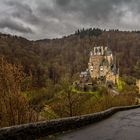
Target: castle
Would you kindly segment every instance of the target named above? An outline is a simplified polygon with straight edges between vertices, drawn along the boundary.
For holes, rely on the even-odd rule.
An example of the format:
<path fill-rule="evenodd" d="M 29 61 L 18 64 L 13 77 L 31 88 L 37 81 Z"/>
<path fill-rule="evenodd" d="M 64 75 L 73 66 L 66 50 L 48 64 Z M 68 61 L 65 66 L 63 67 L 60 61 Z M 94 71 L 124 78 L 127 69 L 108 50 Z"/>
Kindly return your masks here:
<path fill-rule="evenodd" d="M 81 72 L 80 77 L 86 79 L 88 78 L 86 77 L 90 75 L 90 78 L 93 80 L 95 80 L 99 82 L 106 83 L 111 83 L 115 85 L 118 81 L 119 75 L 119 68 L 117 66 L 116 62 L 116 58 L 114 57 L 112 52 L 108 47 L 98 46 L 99 47 L 94 47 L 92 51 L 90 52 L 90 56 L 88 66 L 88 70 L 87 68 L 86 72 Z"/>

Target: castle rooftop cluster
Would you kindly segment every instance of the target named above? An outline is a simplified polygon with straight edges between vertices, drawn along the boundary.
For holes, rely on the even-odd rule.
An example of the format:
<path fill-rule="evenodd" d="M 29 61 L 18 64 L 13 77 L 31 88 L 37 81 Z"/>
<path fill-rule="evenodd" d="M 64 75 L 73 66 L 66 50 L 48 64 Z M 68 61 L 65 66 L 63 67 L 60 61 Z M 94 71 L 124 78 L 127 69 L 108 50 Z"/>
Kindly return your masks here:
<path fill-rule="evenodd" d="M 119 69 L 116 63 L 116 59 L 113 54 L 111 50 L 110 49 L 110 48 L 102 46 L 96 46 L 98 47 L 94 47 L 92 51 L 90 51 L 90 56 L 88 65 L 88 69 L 84 72 L 81 72 L 80 76 L 82 80 L 82 81 L 86 82 L 90 79 L 94 80 L 103 81 L 105 83 L 110 82 L 114 84 L 116 84 L 118 80 L 119 74 Z"/>

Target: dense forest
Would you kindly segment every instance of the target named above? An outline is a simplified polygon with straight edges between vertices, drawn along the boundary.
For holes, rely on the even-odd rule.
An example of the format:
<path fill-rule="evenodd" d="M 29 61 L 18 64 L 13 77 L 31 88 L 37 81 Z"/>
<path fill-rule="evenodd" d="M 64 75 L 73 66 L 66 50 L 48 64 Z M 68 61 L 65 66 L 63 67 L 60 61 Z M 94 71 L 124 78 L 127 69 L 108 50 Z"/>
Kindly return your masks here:
<path fill-rule="evenodd" d="M 54 118 L 71 116 L 99 111 L 111 106 L 111 105 L 104 107 L 98 106 L 102 104 L 110 101 L 114 105 L 119 99 L 119 106 L 123 101 L 123 104 L 127 104 L 126 100 L 131 104 L 133 98 L 128 99 L 128 95 L 125 95 L 125 98 L 117 97 L 113 103 L 112 101 L 112 97 L 105 97 L 98 99 L 98 102 L 95 102 L 95 97 L 90 94 L 80 94 L 72 93 L 71 86 L 73 82 L 79 79 L 79 73 L 87 68 L 90 50 L 92 50 L 94 46 L 98 46 L 99 45 L 104 46 L 108 45 L 111 49 L 116 57 L 120 70 L 120 75 L 125 82 L 127 87 L 127 91 L 122 91 L 125 93 L 129 91 L 136 93 L 135 88 L 135 80 L 140 78 L 140 34 L 138 31 L 130 32 L 115 30 L 109 30 L 109 31 L 98 29 L 93 28 L 89 29 L 84 29 L 76 31 L 75 34 L 70 35 L 59 39 L 48 39 L 33 41 L 28 40 L 24 38 L 20 37 L 3 34 L 0 34 L 0 55 L 1 59 L 0 66 L 3 71 L 1 69 L 0 75 L 2 76 L 6 70 L 10 77 L 4 80 L 1 81 L 1 90 L 3 94 L 0 99 L 1 101 L 5 101 L 0 103 L 1 115 L 0 126 L 6 126 L 28 122 L 46 118 L 49 119 Z M 17 76 L 19 80 L 15 80 L 15 86 L 21 86 L 16 90 L 13 85 L 8 88 L 11 88 L 10 93 L 15 93 L 14 95 L 25 104 L 29 104 L 25 107 L 21 108 L 27 110 L 28 107 L 33 118 L 27 115 L 31 119 L 26 119 L 18 121 L 10 120 L 10 122 L 2 123 L 4 121 L 9 120 L 8 117 L 11 118 L 11 114 L 7 117 L 2 117 L 6 110 L 6 106 L 4 110 L 2 109 L 6 101 L 11 105 L 11 95 L 7 96 L 8 100 L 2 99 L 8 91 L 3 89 L 7 88 L 4 84 L 7 83 L 7 85 L 14 83 L 11 78 L 19 74 L 21 79 Z M 107 89 L 102 88 L 100 91 L 100 95 L 107 94 Z M 10 109 L 6 111 L 9 112 L 13 109 L 8 108 Z M 12 68 L 8 70 L 8 66 Z M 17 73 L 13 70 L 17 69 Z M 24 74 L 20 74 L 22 70 Z M 11 79 L 10 83 L 7 79 Z"/>
<path fill-rule="evenodd" d="M 62 76 L 69 73 L 70 77 L 75 75 L 78 76 L 80 71 L 85 70 L 87 67 L 89 56 L 89 51 L 93 49 L 94 46 L 100 45 L 104 45 L 104 46 L 108 45 L 116 56 L 120 67 L 120 74 L 125 75 L 132 76 L 138 79 L 140 78 L 140 44 L 139 39 L 140 41 L 140 36 L 139 32 L 123 32 L 116 30 L 105 31 L 98 29 L 81 29 L 83 30 L 78 30 L 75 34 L 61 39 L 53 39 L 51 40 L 47 39 L 36 41 L 30 41 L 26 39 L 20 37 L 1 34 L 0 37 L 0 55 L 4 55 L 9 62 L 14 63 L 19 63 L 24 66 L 24 73 L 28 74 L 32 73 L 34 79 L 34 83 L 33 83 L 35 87 L 40 87 L 45 85 L 46 79 L 51 79 L 55 85 L 59 81 Z"/>

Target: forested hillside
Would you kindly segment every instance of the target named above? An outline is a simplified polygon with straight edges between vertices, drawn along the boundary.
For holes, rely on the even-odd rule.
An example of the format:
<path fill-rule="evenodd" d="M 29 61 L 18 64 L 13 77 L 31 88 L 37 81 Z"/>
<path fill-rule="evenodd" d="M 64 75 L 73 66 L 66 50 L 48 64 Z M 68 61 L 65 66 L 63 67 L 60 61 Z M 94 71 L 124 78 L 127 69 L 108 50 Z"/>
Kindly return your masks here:
<path fill-rule="evenodd" d="M 89 53 L 95 45 L 108 45 L 116 56 L 117 57 L 117 61 L 120 67 L 120 75 L 130 75 L 140 79 L 140 34 L 136 32 L 125 32 L 110 30 L 112 31 L 104 31 L 97 29 L 90 29 L 86 30 L 82 29 L 84 30 L 79 30 L 73 35 L 68 36 L 61 39 L 57 39 L 49 40 L 49 39 L 37 41 L 30 41 L 26 39 L 19 37 L 0 34 L 0 54 L 5 56 L 10 63 L 21 63 L 24 67 L 25 73 L 29 74 L 31 72 L 34 77 L 34 81 L 33 85 L 37 87 L 44 86 L 46 78 L 52 80 L 54 84 L 58 82 L 65 74 L 69 74 L 70 77 L 75 77 L 79 75 L 79 72 L 86 69 L 89 57 Z"/>
<path fill-rule="evenodd" d="M 125 98 L 119 97 L 112 99 L 112 97 L 108 97 L 100 98 L 103 94 L 106 95 L 107 91 L 105 88 L 101 87 L 98 88 L 98 95 L 82 94 L 76 93 L 72 90 L 71 86 L 73 82 L 79 80 L 79 73 L 87 68 L 88 64 L 90 50 L 92 50 L 94 46 L 99 45 L 105 46 L 107 45 L 110 47 L 117 59 L 117 62 L 120 68 L 120 74 L 127 84 L 122 92 L 125 93 L 136 93 L 135 80 L 140 78 L 140 32 L 124 32 L 116 30 L 112 30 L 108 31 L 97 29 L 83 29 L 75 32 L 75 34 L 59 39 L 47 39 L 34 41 L 30 41 L 24 38 L 10 35 L 0 34 L 0 66 L 2 69 L 0 73 L 2 95 L 5 95 L 0 97 L 0 105 L 2 110 L 0 110 L 2 118 L 0 121 L 0 126 L 7 126 L 15 124 L 19 124 L 24 123 L 29 121 L 29 119 L 24 119 L 22 122 L 21 120 L 17 123 L 15 118 L 15 122 L 8 122 L 9 118 L 16 117 L 17 116 L 12 114 L 7 110 L 10 116 L 5 117 L 6 109 L 7 104 L 11 104 L 13 103 L 13 110 L 18 109 L 18 103 L 14 107 L 15 103 L 14 102 L 11 103 L 11 95 L 15 93 L 12 97 L 16 98 L 27 104 L 22 110 L 25 109 L 26 114 L 30 114 L 26 111 L 28 107 L 31 113 L 32 111 L 35 117 L 30 120 L 32 121 L 36 121 L 36 114 L 38 114 L 48 119 L 55 118 L 71 116 L 89 113 L 98 111 L 103 110 L 109 107 L 117 105 L 126 105 L 134 103 L 133 97 L 126 95 L 125 94 Z M 7 78 L 2 76 L 7 72 Z M 20 73 L 24 73 L 21 77 Z M 7 94 L 8 91 L 12 94 Z M 3 124 L 4 121 L 8 121 L 7 122 Z M 15 77 L 15 83 L 13 80 Z M 9 88 L 9 82 L 11 86 Z M 20 87 L 17 89 L 14 87 Z M 2 98 L 6 96 L 6 99 Z M 9 65 L 11 68 L 8 69 Z M 6 102 L 6 106 L 4 106 Z"/>
<path fill-rule="evenodd" d="M 86 30 L 82 29 L 84 30 L 78 30 L 75 34 L 68 37 L 65 37 L 61 39 L 39 41 L 37 42 L 41 49 L 45 51 L 42 53 L 44 60 L 49 60 L 48 63 L 53 64 L 54 62 L 58 64 L 57 69 L 57 71 L 63 67 L 62 74 L 66 72 L 70 73 L 72 77 L 72 75 L 76 74 L 87 67 L 87 65 L 89 57 L 89 52 L 94 46 L 99 45 L 108 45 L 116 56 L 117 60 L 118 65 L 119 64 L 120 68 L 120 72 L 121 76 L 124 75 L 134 76 L 136 78 L 140 78 L 140 36 L 139 32 L 123 32 L 116 30 L 105 31 L 98 29 L 90 29 Z"/>

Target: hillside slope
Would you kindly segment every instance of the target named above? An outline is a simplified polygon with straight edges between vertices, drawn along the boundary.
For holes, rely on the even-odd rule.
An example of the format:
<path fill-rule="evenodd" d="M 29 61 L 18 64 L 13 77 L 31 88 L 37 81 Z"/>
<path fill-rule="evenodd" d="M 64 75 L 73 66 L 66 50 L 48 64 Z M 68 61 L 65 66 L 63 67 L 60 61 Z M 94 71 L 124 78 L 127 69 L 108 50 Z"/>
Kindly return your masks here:
<path fill-rule="evenodd" d="M 61 78 L 65 75 L 69 75 L 69 77 L 74 77 L 72 78 L 77 79 L 80 71 L 85 70 L 87 67 L 89 56 L 89 51 L 96 45 L 108 45 L 112 50 L 115 54 L 117 58 L 117 62 L 120 67 L 120 75 L 129 75 L 140 79 L 140 34 L 136 32 L 132 32 L 110 31 L 102 31 L 98 36 L 90 35 L 85 32 L 83 37 L 83 31 L 81 36 L 80 32 L 60 39 L 54 39 L 50 40 L 48 39 L 36 41 L 30 41 L 21 37 L 14 36 L 8 35 L 0 34 L 0 55 L 4 55 L 11 63 L 21 63 L 24 67 L 25 72 L 29 75 L 31 71 L 32 72 L 34 79 L 33 85 L 36 87 L 41 87 L 45 85 L 47 79 L 51 80 L 55 84 L 57 84 Z"/>

